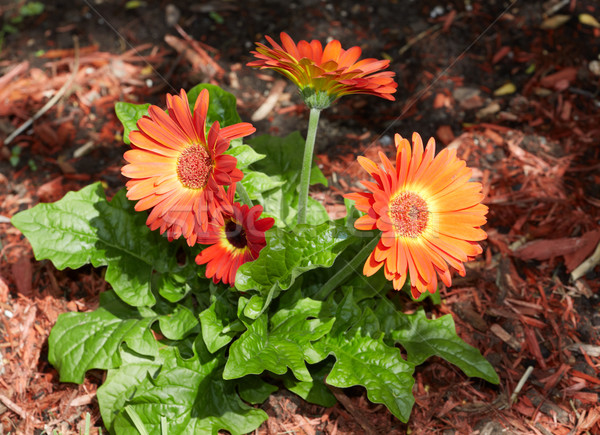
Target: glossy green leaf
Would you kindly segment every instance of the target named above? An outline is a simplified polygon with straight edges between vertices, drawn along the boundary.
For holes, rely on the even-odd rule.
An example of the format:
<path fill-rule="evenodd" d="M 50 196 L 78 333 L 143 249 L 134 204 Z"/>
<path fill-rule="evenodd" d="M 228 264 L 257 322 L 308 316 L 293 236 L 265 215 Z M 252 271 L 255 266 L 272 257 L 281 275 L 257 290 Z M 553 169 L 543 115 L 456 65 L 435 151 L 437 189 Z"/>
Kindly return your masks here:
<path fill-rule="evenodd" d="M 499 384 L 499 378 L 493 367 L 480 353 L 477 349 L 464 342 L 456 333 L 454 322 L 451 315 L 446 315 L 436 319 L 427 319 L 424 311 L 420 310 L 413 314 L 409 315 L 397 312 L 387 304 L 380 304 L 376 310 L 376 314 L 381 320 L 382 328 L 391 342 L 401 344 L 407 352 L 408 361 L 416 364 L 420 364 L 431 356 L 436 355 L 459 367 L 465 374 L 471 377 L 476 376 L 495 384 Z"/>
<path fill-rule="evenodd" d="M 325 377 L 330 373 L 333 364 L 328 362 L 319 364 L 316 366 L 308 367 L 312 377 L 312 381 L 298 381 L 290 372 L 283 376 L 283 381 L 286 388 L 309 402 L 326 407 L 334 406 L 337 402 L 335 397 L 325 383 Z"/>
<path fill-rule="evenodd" d="M 336 361 L 326 380 L 327 384 L 338 387 L 346 387 L 361 385 L 366 388 L 368 399 L 375 403 L 383 403 L 396 417 L 405 422 L 408 420 L 414 401 L 412 393 L 414 366 L 402 358 L 399 349 L 389 346 L 383 342 L 381 333 L 377 333 L 379 327 L 377 318 L 368 307 L 363 310 L 357 306 L 353 299 L 352 292 L 349 292 L 336 309 L 336 321 L 330 333 L 312 344 L 320 356 L 312 363 L 331 355 L 335 356 Z"/>
<path fill-rule="evenodd" d="M 229 357 L 223 375 L 225 379 L 233 379 L 242 377 L 249 374 L 259 374 L 266 370 L 278 374 L 283 374 L 290 368 L 296 377 L 303 381 L 313 381 L 304 361 L 310 355 L 314 355 L 311 345 L 312 341 L 317 340 L 329 332 L 334 322 L 332 318 L 319 318 L 323 302 L 306 298 L 295 301 L 291 300 L 287 303 L 281 303 L 276 312 L 269 320 L 265 313 L 251 323 L 241 337 L 232 344 L 229 351 Z"/>
<path fill-rule="evenodd" d="M 348 243 L 349 234 L 343 222 L 327 222 L 317 226 L 300 226 L 291 231 L 285 231 L 281 229 L 272 229 L 266 233 L 267 241 L 267 246 L 261 250 L 259 257 L 254 261 L 245 263 L 238 269 L 236 277 L 236 289 L 244 291 L 255 289 L 265 295 L 275 283 L 284 291 L 289 288 L 297 277 L 304 272 L 320 267 L 330 267 L 341 249 Z"/>
<path fill-rule="evenodd" d="M 275 218 L 277 226 L 294 226 L 296 219 L 296 208 L 298 201 L 298 194 L 304 146 L 304 140 L 298 132 L 294 132 L 283 138 L 265 135 L 247 140 L 255 151 L 269 157 L 255 163 L 250 167 L 254 170 L 265 173 L 276 181 L 284 181 L 282 187 L 263 193 L 260 202 L 263 206 L 266 214 Z M 328 216 L 323 206 L 318 202 L 309 197 L 309 208 L 307 212 L 308 223 L 319 224 L 328 220 Z M 316 164 L 312 166 L 310 184 L 328 182 Z"/>
<path fill-rule="evenodd" d="M 152 277 L 152 287 L 155 293 L 157 292 L 168 301 L 173 302 L 177 302 L 184 298 L 192 289 L 194 285 L 199 288 L 208 286 L 208 280 L 202 280 L 198 278 L 197 271 L 198 267 L 194 261 L 189 261 L 183 267 L 176 264 L 172 264 L 171 268 L 168 272 L 154 273 Z"/>
<path fill-rule="evenodd" d="M 100 306 L 95 312 L 83 313 L 73 312 L 61 314 L 51 332 L 48 340 L 49 348 L 48 358 L 51 364 L 59 370 L 61 382 L 83 382 L 85 371 L 92 369 L 109 369 L 117 367 L 121 364 L 119 349 L 122 343 L 127 343 L 128 347 L 139 354 L 153 356 L 158 353 L 158 347 L 149 326 L 155 321 L 157 317 L 143 317 L 138 310 L 127 305 L 117 298 L 114 292 L 109 291 L 100 294 Z"/>
<path fill-rule="evenodd" d="M 104 425 L 110 430 L 112 430 L 112 423 L 117 414 L 122 410 L 127 399 L 135 393 L 138 385 L 148 376 L 155 376 L 163 364 L 165 352 L 173 352 L 174 348 L 164 346 L 159 350 L 159 354 L 153 358 L 143 357 L 125 349 L 121 349 L 120 354 L 123 363 L 118 368 L 108 370 L 106 378 L 101 387 L 98 388 L 97 397 Z"/>
<path fill-rule="evenodd" d="M 249 170 L 244 170 L 244 177 L 241 182 L 249 196 L 253 201 L 262 197 L 259 195 L 263 192 L 278 188 L 286 182 L 269 176 L 261 172 Z"/>
<path fill-rule="evenodd" d="M 112 286 L 116 293 L 128 304 L 136 306 L 152 306 L 156 301 L 151 291 L 151 284 L 153 271 L 165 272 L 175 265 L 175 256 L 168 253 L 173 251 L 173 246 L 156 232 L 151 232 L 145 224 L 145 217 L 143 213 L 136 213 L 133 209 L 133 203 L 126 199 L 124 190 L 120 191 L 111 202 L 107 202 L 101 184 L 95 183 L 84 188 L 77 192 L 69 192 L 61 200 L 54 203 L 41 204 L 15 215 L 12 220 L 13 225 L 23 232 L 32 245 L 37 260 L 50 259 L 59 270 L 68 267 L 75 269 L 90 263 L 95 267 L 107 266 L 105 278 Z"/>
<path fill-rule="evenodd" d="M 196 101 L 200 93 L 203 89 L 207 89 L 209 93 L 209 106 L 207 116 L 207 125 L 210 125 L 216 121 L 218 121 L 221 127 L 225 127 L 242 122 L 237 112 L 236 99 L 234 95 L 225 91 L 218 86 L 210 84 L 203 83 L 195 86 L 187 92 L 187 94 L 191 110 L 193 110 Z"/>
<path fill-rule="evenodd" d="M 235 383 L 222 379 L 222 369 L 225 359 L 223 352 L 212 354 L 206 349 L 200 336 L 194 354 L 190 359 L 185 359 L 176 353 L 170 358 L 165 360 L 160 372 L 153 378 L 147 376 L 137 387 L 134 394 L 125 403 L 126 408 L 137 415 L 148 433 L 166 433 L 170 435 L 189 434 L 215 434 L 220 430 L 225 430 L 234 435 L 247 433 L 256 429 L 268 417 L 264 411 L 250 407 L 243 402 L 235 391 Z M 126 412 L 120 412 L 114 420 L 115 432 L 121 434 L 138 434 L 137 429 Z"/>
<path fill-rule="evenodd" d="M 159 325 L 161 332 L 167 339 L 174 340 L 180 340 L 189 335 L 195 332 L 200 332 L 200 325 L 197 316 L 195 316 L 191 309 L 180 304 L 176 305 L 170 313 L 163 315 L 159 317 Z"/>
<path fill-rule="evenodd" d="M 254 320 L 262 314 L 263 310 L 266 300 L 266 298 L 256 294 L 252 295 L 245 305 L 243 311 L 245 318 L 252 320 Z"/>
<path fill-rule="evenodd" d="M 124 126 L 123 140 L 126 144 L 130 144 L 129 135 L 131 131 L 137 130 L 137 121 L 145 115 L 148 115 L 148 109 L 151 105 L 149 103 L 145 104 L 137 104 L 122 102 L 117 102 L 115 105 L 115 112 L 118 118 Z"/>
<path fill-rule="evenodd" d="M 237 321 L 237 307 L 233 297 L 232 291 L 226 288 L 219 288 L 215 294 L 211 295 L 211 305 L 206 309 L 200 313 L 200 319 L 202 330 L 202 335 L 208 350 L 213 353 L 230 343 L 233 338 L 242 330 L 246 328 L 242 325 L 233 324 Z"/>
<path fill-rule="evenodd" d="M 251 404 L 260 404 L 266 401 L 271 394 L 279 389 L 278 387 L 269 383 L 264 381 L 260 376 L 253 375 L 249 375 L 239 379 L 238 384 L 238 393 L 243 400 Z"/>
<path fill-rule="evenodd" d="M 237 169 L 244 169 L 253 163 L 254 163 L 265 158 L 266 155 L 257 153 L 253 148 L 248 145 L 242 144 L 235 146 L 234 143 L 236 141 L 231 141 L 231 147 L 224 153 L 236 157 L 237 161 Z"/>

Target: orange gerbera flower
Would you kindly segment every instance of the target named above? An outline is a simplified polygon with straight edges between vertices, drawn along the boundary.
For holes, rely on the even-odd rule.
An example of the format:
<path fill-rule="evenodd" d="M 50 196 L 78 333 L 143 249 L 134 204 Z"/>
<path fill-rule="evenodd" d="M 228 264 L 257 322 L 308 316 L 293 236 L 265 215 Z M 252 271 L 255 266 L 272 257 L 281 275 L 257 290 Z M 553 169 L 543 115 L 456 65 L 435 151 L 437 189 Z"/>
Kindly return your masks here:
<path fill-rule="evenodd" d="M 368 94 L 378 96 L 390 100 L 394 100 L 393 94 L 396 90 L 397 84 L 392 78 L 395 74 L 390 71 L 382 71 L 389 66 L 389 60 L 378 60 L 370 58 L 358 61 L 362 52 L 360 47 L 354 46 L 347 50 L 342 49 L 339 40 L 333 40 L 326 45 L 324 49 L 319 41 L 315 40 L 310 42 L 302 40 L 296 45 L 289 35 L 283 32 L 280 35 L 283 47 L 278 44 L 269 36 L 265 36 L 273 48 L 268 47 L 260 43 L 256 43 L 257 47 L 256 51 L 252 52 L 258 60 L 248 62 L 248 66 L 273 69 L 281 73 L 294 82 L 299 88 L 308 106 L 322 109 L 327 107 L 339 97 L 349 94 Z"/>
<path fill-rule="evenodd" d="M 476 242 L 487 238 L 486 233 L 479 227 L 486 222 L 487 207 L 480 203 L 483 198 L 481 183 L 468 181 L 472 172 L 463 160 L 457 159 L 455 150 L 445 149 L 435 156 L 435 141 L 431 137 L 424 152 L 421 137 L 414 132 L 412 154 L 409 142 L 396 133 L 395 140 L 397 151 L 395 167 L 383 153 L 379 152 L 382 168 L 365 157 L 358 157 L 359 164 L 374 178 L 375 182 L 361 181 L 370 192 L 353 193 L 344 196 L 356 201 L 356 207 L 367 214 L 355 221 L 355 228 L 362 230 L 380 229 L 382 233 L 380 240 L 364 265 L 364 275 L 371 276 L 384 265 L 387 279 L 392 280 L 394 288 L 400 290 L 404 284 L 408 271 L 413 297 L 417 298 L 422 292 L 436 293 L 438 274 L 446 286 L 451 286 L 450 265 L 463 277 L 465 273 L 463 262 L 471 260 L 483 251 Z"/>
<path fill-rule="evenodd" d="M 205 88 L 197 98 L 192 116 L 186 92 L 182 89 L 179 96 L 166 94 L 168 114 L 157 106 L 149 106 L 148 114 L 137 122 L 138 131 L 132 131 L 129 136 L 133 149 L 126 152 L 123 157 L 129 163 L 122 168 L 122 174 L 132 179 L 127 182 L 127 198 L 138 201 L 134 208 L 139 211 L 152 208 L 146 223 L 152 230 L 159 229 L 161 234 L 166 230 L 170 240 L 179 238 L 182 234 L 192 246 L 195 242 L 194 226 L 198 225 L 204 230 L 208 229 L 209 219 L 218 219 L 222 208 L 231 213 L 231 205 L 223 201 L 218 185 L 228 185 L 242 179 L 243 173 L 236 167 L 237 161 L 235 157 L 223 154 L 232 139 L 243 137 L 253 133 L 255 129 L 250 123 L 240 123 L 223 128 L 215 121 L 206 134 L 206 120 L 209 103 L 209 93 Z"/>
<path fill-rule="evenodd" d="M 274 218 L 259 218 L 263 211 L 262 205 L 256 205 L 250 208 L 246 205 L 242 205 L 233 202 L 235 193 L 235 183 L 227 191 L 227 199 L 232 205 L 232 214 L 223 215 L 223 222 L 210 224 L 207 232 L 198 234 L 198 243 L 211 245 L 198 254 L 195 260 L 198 265 L 207 264 L 206 273 L 207 278 L 212 278 L 215 284 L 221 281 L 226 284 L 234 285 L 237 270 L 243 264 L 258 258 L 259 253 L 266 245 L 265 232 L 273 226 Z"/>

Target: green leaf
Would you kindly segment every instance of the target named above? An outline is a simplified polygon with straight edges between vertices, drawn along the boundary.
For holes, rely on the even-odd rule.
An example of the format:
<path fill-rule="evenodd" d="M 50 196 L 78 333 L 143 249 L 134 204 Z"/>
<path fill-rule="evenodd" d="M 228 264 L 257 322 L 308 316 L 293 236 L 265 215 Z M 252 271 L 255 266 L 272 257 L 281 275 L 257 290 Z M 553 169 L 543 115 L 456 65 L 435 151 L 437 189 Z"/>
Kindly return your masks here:
<path fill-rule="evenodd" d="M 100 295 L 100 306 L 95 312 L 83 313 L 72 312 L 61 314 L 51 332 L 48 340 L 49 344 L 49 351 L 48 358 L 51 364 L 59 370 L 61 382 L 69 382 L 82 383 L 86 371 L 90 369 L 110 369 L 119 366 L 121 362 L 119 351 L 122 342 L 126 342 L 130 349 L 139 354 L 153 356 L 158 353 L 158 346 L 150 330 L 150 325 L 156 320 L 155 316 L 144 318 L 137 309 L 131 307 L 122 302 L 111 290 Z"/>
<path fill-rule="evenodd" d="M 320 340 L 313 343 L 313 347 L 320 355 L 312 363 L 331 355 L 335 355 L 336 361 L 331 372 L 327 377 L 327 384 L 338 387 L 346 387 L 361 385 L 366 388 L 368 399 L 375 403 L 383 403 L 396 417 L 405 422 L 408 420 L 414 401 L 412 390 L 414 382 L 412 375 L 414 366 L 408 363 L 401 357 L 399 349 L 389 346 L 382 341 L 381 333 L 377 333 L 379 327 L 377 318 L 369 308 L 362 310 L 355 304 L 351 291 L 336 308 L 336 321 L 331 332 Z"/>
<path fill-rule="evenodd" d="M 20 11 L 20 15 L 25 16 L 34 16 L 39 15 L 43 12 L 45 7 L 43 3 L 41 2 L 34 1 L 32 2 L 28 2 L 21 7 Z"/>
<path fill-rule="evenodd" d="M 207 89 L 209 93 L 209 106 L 207 116 L 207 125 L 210 125 L 216 121 L 218 121 L 221 127 L 225 127 L 231 125 L 242 122 L 237 112 L 236 99 L 234 95 L 225 91 L 218 86 L 210 84 L 202 83 L 193 87 L 187 94 L 190 105 L 190 109 L 193 110 L 196 101 L 200 93 L 203 89 Z"/>
<path fill-rule="evenodd" d="M 125 144 L 130 144 L 129 135 L 131 131 L 137 130 L 137 121 L 145 115 L 148 115 L 148 109 L 151 105 L 149 103 L 145 104 L 135 104 L 123 102 L 117 102 L 115 105 L 115 112 L 118 118 L 124 126 L 123 140 Z"/>
<path fill-rule="evenodd" d="M 286 373 L 283 377 L 283 381 L 286 388 L 301 397 L 305 400 L 311 403 L 326 407 L 334 406 L 337 402 L 336 398 L 331 392 L 325 383 L 325 377 L 330 373 L 333 363 L 326 362 L 309 368 L 312 377 L 312 381 L 298 381 L 291 373 Z"/>
<path fill-rule="evenodd" d="M 121 349 L 120 354 L 122 361 L 121 366 L 116 369 L 112 369 L 108 370 L 106 378 L 101 387 L 98 388 L 97 395 L 99 405 L 104 425 L 110 430 L 112 430 L 112 423 L 117 414 L 122 410 L 127 399 L 135 393 L 138 385 L 148 376 L 155 376 L 158 372 L 164 361 L 163 353 L 175 351 L 172 347 L 163 347 L 156 358 L 149 358 L 138 355 L 125 349 Z"/>
<path fill-rule="evenodd" d="M 184 298 L 192 289 L 192 283 L 197 280 L 197 265 L 193 262 L 190 261 L 183 267 L 176 265 L 169 271 L 165 273 L 155 273 L 152 277 L 152 287 L 154 291 L 159 293 L 162 297 L 171 302 L 177 302 Z"/>
<path fill-rule="evenodd" d="M 267 245 L 261 251 L 257 260 L 241 265 L 237 272 L 236 279 L 236 289 L 243 291 L 255 289 L 265 295 L 275 283 L 283 290 L 288 289 L 299 275 L 306 271 L 320 267 L 331 267 L 338 253 L 348 241 L 349 235 L 343 222 L 336 222 L 326 222 L 318 226 L 298 226 L 292 231 L 287 232 L 277 228 L 270 230 L 266 233 Z"/>
<path fill-rule="evenodd" d="M 283 138 L 267 135 L 263 135 L 247 140 L 256 152 L 270 157 L 255 163 L 253 168 L 271 175 L 280 177 L 290 182 L 294 182 L 296 188 L 298 187 L 302 165 L 302 159 L 305 142 L 299 132 L 294 132 Z"/>
<path fill-rule="evenodd" d="M 264 381 L 260 376 L 249 375 L 239 379 L 238 385 L 238 393 L 243 400 L 251 404 L 260 404 L 267 400 L 271 394 L 279 389 L 278 387 Z"/>
<path fill-rule="evenodd" d="M 227 288 L 220 288 L 215 294 L 211 295 L 211 305 L 199 314 L 202 330 L 202 335 L 208 350 L 212 353 L 217 351 L 227 344 L 239 333 L 240 329 L 245 329 L 241 324 L 239 329 L 234 323 L 237 319 L 237 308 L 233 292 Z"/>
<path fill-rule="evenodd" d="M 275 179 L 261 172 L 249 170 L 248 169 L 244 171 L 244 177 L 241 182 L 249 196 L 253 200 L 259 199 L 262 192 L 277 188 L 285 184 L 285 181 Z"/>
<path fill-rule="evenodd" d="M 465 374 L 471 377 L 476 376 L 495 384 L 499 384 L 499 378 L 493 367 L 480 353 L 477 349 L 469 345 L 457 336 L 453 319 L 451 315 L 446 315 L 436 319 L 429 320 L 422 309 L 411 315 L 397 312 L 387 304 L 380 304 L 376 310 L 376 314 L 382 323 L 382 328 L 394 343 L 399 343 L 406 349 L 408 361 L 414 364 L 420 364 L 431 356 L 436 355 L 459 367 Z"/>
<path fill-rule="evenodd" d="M 243 313 L 245 317 L 250 320 L 254 320 L 259 317 L 262 313 L 265 305 L 266 299 L 259 295 L 255 294 L 250 297 L 250 298 L 246 303 L 243 309 Z M 273 287 L 273 291 L 275 291 L 276 287 Z"/>
<path fill-rule="evenodd" d="M 313 165 L 311 168 L 311 172 L 309 181 L 311 185 L 318 184 L 323 184 L 326 188 L 328 185 L 328 181 L 316 163 L 313 163 Z"/>
<path fill-rule="evenodd" d="M 307 206 L 307 223 L 311 225 L 318 225 L 329 220 L 329 216 L 324 206 L 318 201 L 309 196 Z M 294 219 L 296 219 L 297 211 L 294 215 Z"/>
<path fill-rule="evenodd" d="M 264 411 L 250 407 L 243 402 L 235 391 L 235 383 L 222 380 L 222 369 L 225 359 L 223 352 L 212 354 L 206 349 L 200 336 L 191 359 L 184 359 L 176 353 L 172 357 L 166 358 L 161 370 L 155 378 L 147 377 L 139 384 L 133 396 L 126 401 L 125 406 L 139 417 L 147 433 L 161 433 L 161 429 L 170 435 L 189 434 L 215 434 L 220 430 L 226 430 L 234 435 L 251 432 L 268 418 Z M 138 434 L 137 429 L 126 413 L 120 412 L 114 420 L 115 432 L 121 434 Z"/>
<path fill-rule="evenodd" d="M 154 270 L 164 272 L 175 266 L 176 261 L 173 246 L 156 232 L 151 232 L 145 224 L 145 217 L 143 213 L 136 213 L 133 209 L 133 203 L 126 199 L 124 190 L 120 191 L 111 202 L 107 202 L 101 184 L 95 183 L 84 188 L 77 192 L 70 192 L 62 199 L 54 203 L 41 204 L 15 215 L 11 221 L 30 241 L 37 260 L 50 259 L 59 270 L 68 267 L 75 269 L 90 263 L 96 267 L 107 265 L 106 278 L 121 299 L 133 306 L 152 306 L 156 301 L 151 291 L 152 274 Z"/>
<path fill-rule="evenodd" d="M 223 375 L 224 379 L 231 379 L 240 378 L 249 374 L 259 374 L 266 370 L 279 374 L 284 374 L 289 367 L 297 378 L 303 381 L 313 381 L 303 360 L 309 355 L 314 354 L 310 343 L 328 333 L 335 320 L 331 318 L 323 319 L 319 318 L 323 302 L 306 298 L 294 301 L 282 302 L 275 314 L 268 320 L 266 315 L 262 315 L 249 325 L 247 331 L 243 333 L 241 337 L 231 345 L 227 362 Z"/>
<path fill-rule="evenodd" d="M 192 310 L 182 305 L 178 304 L 172 311 L 172 312 L 159 317 L 159 324 L 161 332 L 167 339 L 174 340 L 180 340 L 192 333 L 200 331 L 199 321 L 192 311 Z"/>
<path fill-rule="evenodd" d="M 261 160 L 253 164 L 251 169 L 265 173 L 276 181 L 284 181 L 282 187 L 271 190 L 262 194 L 260 201 L 265 210 L 265 214 L 275 218 L 277 226 L 295 226 L 297 211 L 295 207 L 298 202 L 298 194 L 304 147 L 304 140 L 299 132 L 294 132 L 283 138 L 265 135 L 250 139 L 248 143 L 260 154 L 269 155 L 268 159 Z M 309 208 L 307 212 L 308 223 L 317 225 L 329 219 L 324 207 L 318 202 L 309 197 Z M 326 183 L 326 179 L 316 164 L 312 166 L 310 183 Z"/>
<path fill-rule="evenodd" d="M 224 153 L 236 157 L 237 161 L 237 169 L 244 169 L 253 163 L 254 163 L 265 158 L 266 155 L 257 153 L 253 148 L 248 145 L 243 144 L 234 146 L 235 140 L 231 142 L 231 147 Z"/>

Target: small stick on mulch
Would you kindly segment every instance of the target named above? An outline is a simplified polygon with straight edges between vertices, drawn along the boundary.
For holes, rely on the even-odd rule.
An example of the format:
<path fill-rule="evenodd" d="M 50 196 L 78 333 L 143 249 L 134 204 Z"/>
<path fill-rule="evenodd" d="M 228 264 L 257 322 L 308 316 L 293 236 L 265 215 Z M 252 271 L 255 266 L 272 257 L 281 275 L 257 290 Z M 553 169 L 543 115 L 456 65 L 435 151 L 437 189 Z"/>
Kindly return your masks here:
<path fill-rule="evenodd" d="M 73 38 L 74 42 L 74 61 L 73 72 L 71 76 L 59 90 L 39 111 L 7 137 L 3 144 L 7 145 L 17 136 L 33 124 L 33 122 L 39 118 L 58 102 L 58 101 L 72 85 L 77 75 L 79 68 L 79 46 L 78 39 L 75 35 Z"/>
<path fill-rule="evenodd" d="M 363 417 L 362 414 L 363 411 L 354 405 L 349 397 L 339 388 L 328 385 L 329 388 L 337 399 L 352 416 L 359 425 L 365 430 L 365 434 L 370 435 L 376 435 L 376 432 Z"/>
<path fill-rule="evenodd" d="M 519 381 L 515 389 L 510 398 L 509 404 L 511 405 L 515 403 L 516 403 L 517 397 L 520 392 L 525 384 L 525 383 L 533 371 L 534 367 L 532 366 L 528 366 L 525 372 Z"/>
<path fill-rule="evenodd" d="M 600 261 L 600 242 L 596 248 L 593 254 L 582 263 L 574 270 L 572 271 L 571 276 L 572 281 L 576 281 L 580 278 L 585 275 L 595 267 Z"/>
<path fill-rule="evenodd" d="M 13 412 L 17 414 L 23 420 L 27 420 L 28 416 L 28 413 L 2 393 L 0 393 L 0 401 L 9 409 Z M 43 423 L 36 419 L 33 420 L 34 424 L 38 425 L 42 425 Z"/>

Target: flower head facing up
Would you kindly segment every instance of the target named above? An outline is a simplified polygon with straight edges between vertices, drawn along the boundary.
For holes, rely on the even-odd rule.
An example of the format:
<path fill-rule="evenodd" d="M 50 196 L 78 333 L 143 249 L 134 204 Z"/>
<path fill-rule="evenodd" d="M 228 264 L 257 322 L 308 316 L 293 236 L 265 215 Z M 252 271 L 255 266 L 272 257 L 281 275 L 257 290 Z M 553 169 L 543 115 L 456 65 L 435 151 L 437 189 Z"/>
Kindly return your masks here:
<path fill-rule="evenodd" d="M 247 63 L 248 66 L 272 69 L 283 74 L 297 85 L 307 105 L 311 108 L 324 109 L 341 96 L 349 94 L 368 94 L 377 96 L 393 101 L 397 85 L 393 78 L 395 74 L 390 71 L 382 71 L 390 65 L 388 60 L 365 59 L 359 60 L 362 52 L 358 45 L 346 50 L 342 49 L 339 41 L 333 40 L 326 45 L 324 49 L 319 41 L 299 41 L 297 45 L 288 34 L 281 32 L 281 46 L 268 36 L 265 36 L 272 48 L 257 42 L 257 49 L 253 53 L 257 60 Z"/>
<path fill-rule="evenodd" d="M 487 207 L 481 203 L 483 197 L 481 183 L 467 181 L 471 176 L 471 171 L 462 160 L 458 159 L 454 150 L 442 150 L 435 158 L 435 141 L 430 139 L 424 151 L 421 136 L 414 132 L 412 152 L 409 142 L 396 133 L 395 140 L 397 151 L 395 166 L 383 153 L 379 153 L 382 167 L 363 157 L 358 158 L 359 163 L 376 180 L 361 182 L 369 191 L 347 194 L 346 198 L 355 200 L 357 209 L 366 213 L 355 222 L 355 228 L 362 230 L 379 229 L 382 233 L 380 240 L 364 265 L 364 274 L 370 276 L 384 266 L 385 277 L 392 281 L 395 289 L 400 290 L 409 275 L 412 293 L 415 298 L 427 291 L 434 293 L 437 288 L 437 275 L 447 286 L 451 286 L 450 266 L 464 276 L 465 270 L 463 263 L 472 259 L 483 251 L 476 242 L 486 239 L 486 233 L 479 227 L 486 223 Z"/>
<path fill-rule="evenodd" d="M 235 184 L 229 187 L 226 199 L 232 203 L 232 213 L 224 215 L 221 223 L 214 222 L 210 224 L 207 232 L 199 233 L 197 241 L 202 244 L 211 245 L 198 254 L 195 260 L 198 265 L 207 264 L 206 273 L 207 278 L 212 278 L 214 283 L 221 281 L 232 286 L 235 284 L 235 278 L 238 268 L 243 264 L 258 258 L 259 253 L 266 245 L 265 232 L 273 226 L 274 218 L 259 218 L 263 210 L 261 204 L 250 207 L 233 202 L 235 191 Z"/>
<path fill-rule="evenodd" d="M 135 207 L 138 211 L 152 209 L 147 220 L 147 225 L 153 230 L 159 229 L 161 234 L 166 231 L 170 240 L 184 236 L 191 246 L 196 242 L 194 227 L 198 226 L 205 232 L 211 219 L 219 219 L 222 212 L 231 213 L 231 205 L 223 197 L 221 185 L 228 185 L 242 179 L 243 173 L 236 167 L 237 161 L 235 157 L 223 154 L 229 146 L 231 140 L 252 134 L 256 129 L 249 123 L 240 123 L 223 128 L 216 121 L 206 133 L 206 121 L 209 104 L 209 92 L 204 88 L 198 97 L 192 115 L 186 93 L 182 90 L 179 95 L 167 95 L 168 114 L 157 106 L 149 106 L 148 115 L 140 119 L 137 124 L 138 130 L 130 132 L 129 138 L 133 149 L 126 152 L 123 157 L 129 163 L 122 168 L 122 174 L 130 179 L 127 183 L 127 198 L 138 201 Z"/>

